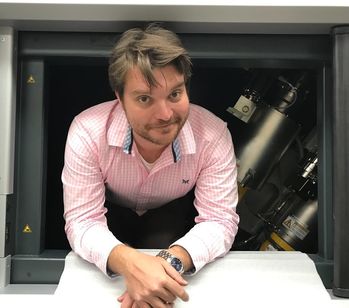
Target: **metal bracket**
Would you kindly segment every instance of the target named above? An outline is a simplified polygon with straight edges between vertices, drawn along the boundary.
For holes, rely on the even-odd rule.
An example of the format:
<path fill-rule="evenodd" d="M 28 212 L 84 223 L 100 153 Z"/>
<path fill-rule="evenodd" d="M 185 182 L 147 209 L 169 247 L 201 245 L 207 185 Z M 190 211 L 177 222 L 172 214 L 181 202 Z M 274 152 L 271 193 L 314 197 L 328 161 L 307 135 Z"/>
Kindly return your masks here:
<path fill-rule="evenodd" d="M 10 278 L 11 260 L 11 256 L 9 255 L 3 258 L 0 258 L 0 289 L 6 287 L 10 282 Z"/>
<path fill-rule="evenodd" d="M 16 93 L 16 65 L 17 61 L 15 32 L 13 28 L 9 27 L 0 27 L 0 74 L 1 78 L 0 87 L 0 142 L 1 146 L 0 151 L 0 194 L 11 194 L 13 190 L 14 164 L 15 125 Z"/>
<path fill-rule="evenodd" d="M 6 223 L 7 205 L 7 196 L 13 192 L 14 162 L 15 126 L 16 90 L 16 65 L 17 61 L 15 32 L 13 28 L 9 27 L 0 27 L 0 75 L 2 79 L 0 83 L 0 142 L 1 146 L 0 151 L 0 288 L 4 287 L 10 283 L 10 274 L 11 256 L 6 254 L 6 245 L 9 231 Z"/>

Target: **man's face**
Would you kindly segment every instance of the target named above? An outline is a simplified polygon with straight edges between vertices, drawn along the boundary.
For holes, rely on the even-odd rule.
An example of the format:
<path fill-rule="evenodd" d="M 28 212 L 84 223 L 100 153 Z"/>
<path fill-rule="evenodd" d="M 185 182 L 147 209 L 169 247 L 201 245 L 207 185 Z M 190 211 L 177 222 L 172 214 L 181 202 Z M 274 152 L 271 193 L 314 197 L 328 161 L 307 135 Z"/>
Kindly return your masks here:
<path fill-rule="evenodd" d="M 126 76 L 122 104 L 129 122 L 133 130 L 133 134 L 136 142 L 162 146 L 166 146 L 174 140 L 183 126 L 188 116 L 189 110 L 189 101 L 184 81 L 184 76 L 177 71 L 173 65 L 168 65 L 162 68 L 156 68 L 153 72 L 157 82 L 156 86 L 149 87 L 140 71 L 137 67 L 129 70 Z"/>

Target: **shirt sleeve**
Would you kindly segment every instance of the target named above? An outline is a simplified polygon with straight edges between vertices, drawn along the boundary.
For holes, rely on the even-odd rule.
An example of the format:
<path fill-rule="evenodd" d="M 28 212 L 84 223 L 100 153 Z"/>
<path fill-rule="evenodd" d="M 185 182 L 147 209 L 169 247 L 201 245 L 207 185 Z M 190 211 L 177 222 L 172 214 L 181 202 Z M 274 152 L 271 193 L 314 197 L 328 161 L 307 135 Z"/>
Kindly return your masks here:
<path fill-rule="evenodd" d="M 239 217 L 236 211 L 236 207 L 238 200 L 237 179 L 237 170 L 233 144 L 230 133 L 226 125 L 220 137 L 206 148 L 203 158 L 205 162 L 196 183 L 194 204 L 198 212 L 198 215 L 195 219 L 196 225 L 185 235 L 170 246 L 179 245 L 186 249 L 192 258 L 194 265 L 194 269 L 187 274 L 197 273 L 203 266 L 217 258 L 225 255 L 230 249 L 232 245 L 238 229 Z"/>
<path fill-rule="evenodd" d="M 84 259 L 95 264 L 103 272 L 107 275 L 107 260 L 111 251 L 116 245 L 121 244 L 108 229 L 105 214 L 107 210 L 104 206 L 105 198 L 105 189 L 103 176 L 99 164 L 98 148 L 88 131 L 79 120 L 75 118 L 70 128 L 67 139 L 65 153 L 65 159 L 62 177 L 64 196 L 64 206 L 65 230 L 69 242 L 73 250 Z"/>

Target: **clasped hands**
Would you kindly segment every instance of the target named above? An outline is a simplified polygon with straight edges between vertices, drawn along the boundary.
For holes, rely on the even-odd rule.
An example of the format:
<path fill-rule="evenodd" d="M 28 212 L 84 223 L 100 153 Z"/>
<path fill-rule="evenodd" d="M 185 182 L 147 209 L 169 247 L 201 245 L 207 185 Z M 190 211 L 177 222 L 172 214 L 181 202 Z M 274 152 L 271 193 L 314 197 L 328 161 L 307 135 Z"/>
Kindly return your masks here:
<path fill-rule="evenodd" d="M 162 308 L 173 307 L 174 301 L 178 298 L 184 301 L 188 301 L 189 297 L 184 288 L 188 283 L 171 265 L 162 258 L 149 255 L 140 252 L 134 249 L 130 248 L 127 254 L 127 258 L 123 259 L 123 266 L 119 269 L 119 273 L 122 274 L 125 280 L 126 290 L 118 299 L 121 304 L 121 308 Z"/>

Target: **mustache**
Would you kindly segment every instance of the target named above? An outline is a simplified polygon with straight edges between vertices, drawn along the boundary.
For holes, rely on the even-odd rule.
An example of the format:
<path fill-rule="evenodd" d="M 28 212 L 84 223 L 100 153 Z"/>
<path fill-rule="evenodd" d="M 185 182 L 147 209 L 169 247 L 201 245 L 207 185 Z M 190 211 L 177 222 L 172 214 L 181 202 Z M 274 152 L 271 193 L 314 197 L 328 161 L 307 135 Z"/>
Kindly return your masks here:
<path fill-rule="evenodd" d="M 168 121 L 165 121 L 161 120 L 156 123 L 147 125 L 147 128 L 159 128 L 169 126 L 167 125 L 177 124 L 181 123 L 182 119 L 178 117 L 174 118 L 173 118 Z"/>

